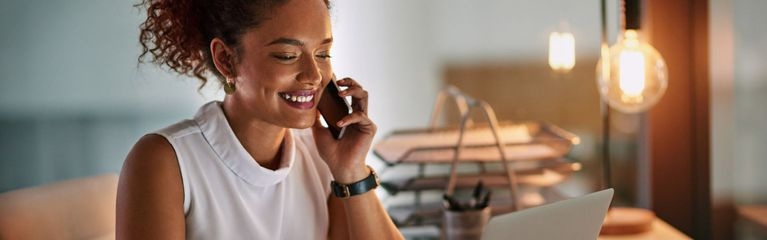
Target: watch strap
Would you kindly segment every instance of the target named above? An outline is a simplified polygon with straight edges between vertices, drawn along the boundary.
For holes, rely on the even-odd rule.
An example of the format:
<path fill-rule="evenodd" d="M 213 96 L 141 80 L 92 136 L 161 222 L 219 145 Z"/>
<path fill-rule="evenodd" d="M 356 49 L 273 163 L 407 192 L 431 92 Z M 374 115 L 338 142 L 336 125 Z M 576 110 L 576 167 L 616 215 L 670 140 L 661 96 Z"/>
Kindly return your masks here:
<path fill-rule="evenodd" d="M 343 198 L 347 198 L 365 193 L 378 187 L 380 183 L 377 175 L 375 171 L 369 166 L 368 167 L 370 170 L 370 174 L 365 178 L 359 181 L 349 184 L 341 184 L 335 181 L 331 181 L 331 187 L 333 192 L 336 197 Z"/>

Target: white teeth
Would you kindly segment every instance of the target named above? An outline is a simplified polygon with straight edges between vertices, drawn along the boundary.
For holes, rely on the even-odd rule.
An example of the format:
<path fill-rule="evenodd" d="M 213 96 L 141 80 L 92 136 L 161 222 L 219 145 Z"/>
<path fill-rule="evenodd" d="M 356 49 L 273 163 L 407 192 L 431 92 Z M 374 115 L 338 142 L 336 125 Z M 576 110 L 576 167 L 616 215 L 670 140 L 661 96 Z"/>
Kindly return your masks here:
<path fill-rule="evenodd" d="M 294 102 L 302 102 L 300 103 L 308 102 L 312 101 L 314 96 L 313 95 L 303 96 L 292 96 L 288 94 L 284 94 L 283 96 L 286 100 Z"/>

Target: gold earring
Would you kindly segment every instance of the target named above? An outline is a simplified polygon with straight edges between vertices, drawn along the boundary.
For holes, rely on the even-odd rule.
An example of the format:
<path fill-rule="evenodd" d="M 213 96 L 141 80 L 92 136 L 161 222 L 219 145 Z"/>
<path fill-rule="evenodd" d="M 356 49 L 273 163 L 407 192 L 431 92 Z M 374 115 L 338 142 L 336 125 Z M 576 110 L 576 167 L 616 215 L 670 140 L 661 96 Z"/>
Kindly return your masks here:
<path fill-rule="evenodd" d="M 226 94 L 232 94 L 236 89 L 234 81 L 229 81 L 228 79 L 223 83 L 223 87 Z"/>

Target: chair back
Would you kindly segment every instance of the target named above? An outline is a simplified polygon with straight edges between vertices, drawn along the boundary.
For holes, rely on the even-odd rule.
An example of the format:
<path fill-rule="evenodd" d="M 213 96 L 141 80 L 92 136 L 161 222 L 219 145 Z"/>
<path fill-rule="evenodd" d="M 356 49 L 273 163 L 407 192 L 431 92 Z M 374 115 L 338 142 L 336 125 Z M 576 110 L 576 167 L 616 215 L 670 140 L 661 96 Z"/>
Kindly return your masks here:
<path fill-rule="evenodd" d="M 115 239 L 115 220 L 116 198 L 118 176 L 114 174 L 96 176 L 62 181 L 50 184 L 10 191 L 0 195 L 0 239 L 111 239 Z"/>

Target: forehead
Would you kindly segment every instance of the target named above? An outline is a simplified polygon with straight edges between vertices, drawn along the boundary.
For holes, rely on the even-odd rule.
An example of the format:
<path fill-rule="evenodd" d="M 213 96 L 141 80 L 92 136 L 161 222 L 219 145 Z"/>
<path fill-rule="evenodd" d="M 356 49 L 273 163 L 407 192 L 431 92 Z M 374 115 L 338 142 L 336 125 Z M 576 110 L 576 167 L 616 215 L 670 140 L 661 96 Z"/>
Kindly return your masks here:
<path fill-rule="evenodd" d="M 329 12 L 323 0 L 292 0 L 271 10 L 268 17 L 258 26 L 247 31 L 244 36 L 246 44 L 258 44 L 263 46 L 279 38 L 286 38 L 298 40 L 307 44 L 319 44 L 324 40 L 332 37 L 329 14 Z"/>

